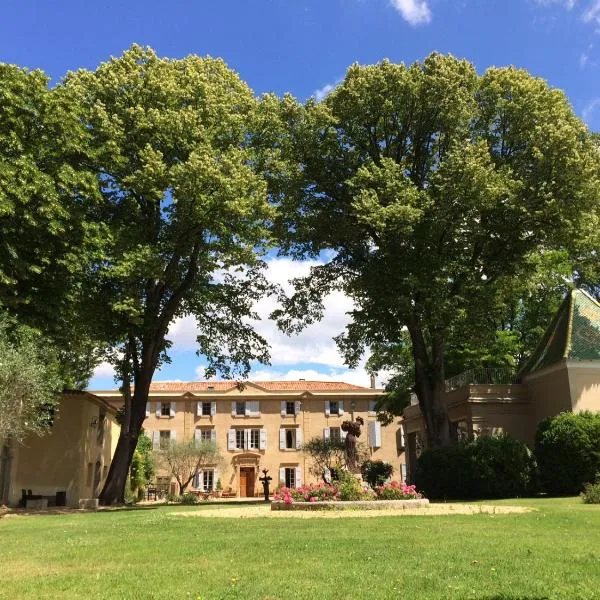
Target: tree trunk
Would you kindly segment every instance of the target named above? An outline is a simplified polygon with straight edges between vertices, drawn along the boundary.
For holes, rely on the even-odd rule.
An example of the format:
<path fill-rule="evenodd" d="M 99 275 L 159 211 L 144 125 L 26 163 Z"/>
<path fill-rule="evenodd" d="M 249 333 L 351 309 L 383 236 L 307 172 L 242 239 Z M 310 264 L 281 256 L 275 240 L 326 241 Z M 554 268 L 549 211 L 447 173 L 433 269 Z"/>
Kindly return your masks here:
<path fill-rule="evenodd" d="M 99 497 L 100 504 L 105 505 L 122 504 L 125 500 L 124 496 L 126 483 L 132 459 L 145 417 L 145 411 L 148 398 L 151 376 L 147 376 L 145 382 L 136 382 L 135 388 L 130 407 L 130 415 L 125 417 L 125 421 L 121 429 L 117 445 L 103 489 Z M 124 426 L 129 422 L 129 427 Z"/>
<path fill-rule="evenodd" d="M 428 447 L 439 447 L 450 444 L 450 430 L 447 409 L 443 400 L 445 388 L 444 365 L 444 342 L 441 336 L 435 337 L 428 352 L 422 330 L 418 325 L 412 324 L 408 327 L 411 337 L 415 371 L 415 389 L 422 415 L 425 421 L 427 432 Z"/>

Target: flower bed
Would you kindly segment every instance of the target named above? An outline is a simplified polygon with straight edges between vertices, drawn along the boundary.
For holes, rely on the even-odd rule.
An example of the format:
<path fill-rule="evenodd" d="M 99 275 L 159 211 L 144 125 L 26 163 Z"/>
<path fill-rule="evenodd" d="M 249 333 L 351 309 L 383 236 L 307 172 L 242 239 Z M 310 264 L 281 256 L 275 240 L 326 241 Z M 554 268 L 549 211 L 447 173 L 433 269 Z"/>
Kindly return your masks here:
<path fill-rule="evenodd" d="M 367 501 L 334 501 L 294 502 L 286 503 L 282 501 L 273 501 L 271 504 L 271 511 L 340 511 L 403 510 L 427 508 L 429 505 L 429 500 L 421 497 L 420 499 Z"/>
<path fill-rule="evenodd" d="M 383 503 L 394 503 L 394 507 L 402 506 L 409 502 L 411 507 L 429 503 L 416 490 L 414 485 L 409 486 L 403 483 L 391 482 L 379 486 L 374 489 L 360 487 L 358 484 L 348 493 L 348 486 L 322 483 L 305 485 L 298 488 L 289 488 L 282 486 L 277 489 L 273 497 L 273 510 L 278 510 L 300 505 L 302 510 L 307 510 L 307 505 L 317 505 L 321 509 L 335 509 L 337 505 L 347 505 L 351 504 L 359 508 L 382 508 Z"/>

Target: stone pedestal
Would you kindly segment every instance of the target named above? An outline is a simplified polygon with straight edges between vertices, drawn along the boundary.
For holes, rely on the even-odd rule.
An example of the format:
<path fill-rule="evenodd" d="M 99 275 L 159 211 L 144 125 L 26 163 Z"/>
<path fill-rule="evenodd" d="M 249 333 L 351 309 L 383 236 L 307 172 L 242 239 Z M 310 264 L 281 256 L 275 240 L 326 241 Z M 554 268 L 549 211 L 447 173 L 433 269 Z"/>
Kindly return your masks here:
<path fill-rule="evenodd" d="M 48 500 L 44 498 L 40 499 L 26 499 L 26 509 L 41 510 L 47 508 L 48 504 Z"/>

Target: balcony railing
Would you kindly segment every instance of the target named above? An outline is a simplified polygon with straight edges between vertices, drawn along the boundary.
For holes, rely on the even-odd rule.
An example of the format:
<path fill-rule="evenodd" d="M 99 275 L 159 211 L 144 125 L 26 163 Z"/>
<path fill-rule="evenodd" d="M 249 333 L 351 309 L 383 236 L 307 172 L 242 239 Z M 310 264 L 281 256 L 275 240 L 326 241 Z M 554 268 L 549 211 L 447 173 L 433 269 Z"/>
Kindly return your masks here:
<path fill-rule="evenodd" d="M 517 374 L 512 369 L 508 368 L 494 368 L 481 367 L 468 370 L 445 381 L 445 391 L 449 392 L 466 386 L 472 384 L 486 385 L 501 384 L 507 385 L 516 383 Z"/>

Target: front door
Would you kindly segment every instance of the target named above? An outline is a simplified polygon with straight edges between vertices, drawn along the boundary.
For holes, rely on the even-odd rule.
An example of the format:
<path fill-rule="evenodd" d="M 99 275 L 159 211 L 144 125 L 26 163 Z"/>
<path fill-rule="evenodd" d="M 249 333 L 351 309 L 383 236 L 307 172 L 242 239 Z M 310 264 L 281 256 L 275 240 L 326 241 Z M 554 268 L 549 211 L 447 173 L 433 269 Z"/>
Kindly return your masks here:
<path fill-rule="evenodd" d="M 254 497 L 255 477 L 255 469 L 252 467 L 240 467 L 240 497 Z"/>

